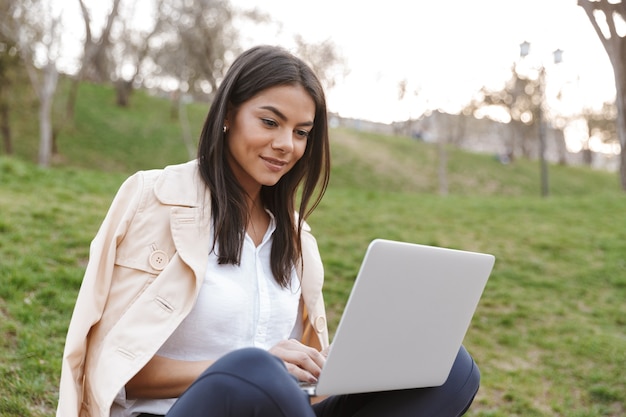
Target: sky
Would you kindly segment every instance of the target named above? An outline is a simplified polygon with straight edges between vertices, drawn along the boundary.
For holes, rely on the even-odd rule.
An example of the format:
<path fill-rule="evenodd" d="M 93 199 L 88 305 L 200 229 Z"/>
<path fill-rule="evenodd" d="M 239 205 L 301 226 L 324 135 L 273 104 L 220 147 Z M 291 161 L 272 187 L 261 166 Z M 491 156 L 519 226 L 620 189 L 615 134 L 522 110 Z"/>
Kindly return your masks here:
<path fill-rule="evenodd" d="M 614 75 L 607 54 L 585 13 L 575 0 L 394 0 L 377 1 L 365 0 L 230 0 L 232 6 L 243 9 L 257 8 L 281 24 L 280 32 L 275 25 L 256 26 L 242 23 L 239 29 L 243 48 L 259 44 L 277 44 L 293 50 L 295 35 L 301 35 L 305 41 L 313 43 L 331 40 L 344 58 L 348 72 L 346 76 L 337 78 L 335 87 L 327 91 L 328 109 L 342 116 L 387 123 L 420 117 L 427 110 L 441 110 L 452 113 L 459 112 L 483 86 L 497 90 L 502 89 L 514 64 L 529 74 L 543 66 L 546 70 L 546 99 L 559 112 L 565 115 L 575 114 L 583 107 L 600 107 L 604 101 L 613 101 L 615 97 Z M 80 23 L 68 29 L 68 40 L 82 38 L 81 20 L 78 9 L 64 0 L 55 2 L 74 16 L 69 19 Z M 89 7 L 97 14 L 103 15 L 110 6 L 110 1 L 86 0 Z M 530 54 L 521 61 L 519 45 L 525 41 L 530 43 Z M 563 63 L 554 65 L 552 52 L 557 49 L 563 50 Z M 399 83 L 405 79 L 408 84 L 404 100 L 399 100 Z M 141 6 L 142 0 L 133 0 L 133 4 Z M 561 92 L 561 100 L 556 100 L 557 92 Z"/>
<path fill-rule="evenodd" d="M 570 113 L 583 106 L 598 106 L 604 101 L 614 101 L 615 89 L 613 73 L 608 57 L 584 10 L 576 4 L 576 0 L 411 0 L 360 1 L 354 0 L 319 0 L 306 2 L 295 0 L 230 0 L 235 7 L 252 8 L 256 6 L 284 26 L 280 34 L 270 28 L 241 27 L 244 48 L 262 43 L 279 44 L 288 48 L 293 46 L 293 36 L 298 33 L 308 42 L 319 42 L 330 39 L 345 58 L 349 72 L 346 77 L 338 79 L 335 87 L 327 92 L 329 109 L 345 117 L 361 118 L 385 123 L 419 117 L 426 109 L 458 112 L 482 86 L 500 89 L 509 77 L 512 66 L 517 63 L 529 72 L 545 66 L 547 80 L 546 95 L 562 91 L 561 111 Z M 530 43 L 530 54 L 520 62 L 519 46 L 524 40 Z M 409 84 L 403 101 L 398 100 L 398 85 L 404 78 Z M 563 50 L 563 63 L 554 65 L 552 52 L 557 49 Z"/>

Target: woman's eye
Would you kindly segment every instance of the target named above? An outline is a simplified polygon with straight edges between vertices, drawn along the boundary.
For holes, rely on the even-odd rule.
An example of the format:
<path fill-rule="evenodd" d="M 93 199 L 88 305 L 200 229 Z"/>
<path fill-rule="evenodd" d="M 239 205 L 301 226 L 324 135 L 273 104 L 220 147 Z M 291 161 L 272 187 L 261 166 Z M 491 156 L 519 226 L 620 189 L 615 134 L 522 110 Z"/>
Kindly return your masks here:
<path fill-rule="evenodd" d="M 296 135 L 297 135 L 302 138 L 308 138 L 309 134 L 309 132 L 305 130 L 296 130 Z"/>
<path fill-rule="evenodd" d="M 277 124 L 274 120 L 270 119 L 266 119 L 265 118 L 261 119 L 263 124 L 270 127 L 276 127 L 277 125 Z"/>

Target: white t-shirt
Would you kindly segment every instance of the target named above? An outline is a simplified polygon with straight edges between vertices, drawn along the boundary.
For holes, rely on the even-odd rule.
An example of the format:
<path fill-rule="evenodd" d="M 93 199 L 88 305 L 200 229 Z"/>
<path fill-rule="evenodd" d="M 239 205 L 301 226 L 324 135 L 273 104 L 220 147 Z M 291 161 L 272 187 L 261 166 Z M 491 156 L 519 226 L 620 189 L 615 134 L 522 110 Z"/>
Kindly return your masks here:
<path fill-rule="evenodd" d="M 291 285 L 285 288 L 279 286 L 271 272 L 270 255 L 275 222 L 271 215 L 270 225 L 258 248 L 249 236 L 245 236 L 240 265 L 219 265 L 215 253 L 209 254 L 207 271 L 194 308 L 156 354 L 170 358 L 182 360 L 215 360 L 229 352 L 244 347 L 258 347 L 267 350 L 282 340 L 301 337 L 302 330 L 300 320 L 300 284 L 294 268 L 291 278 Z M 176 399 L 152 400 L 147 399 L 127 400 L 123 389 L 114 402 L 111 417 L 132 417 L 141 413 L 166 414 Z"/>

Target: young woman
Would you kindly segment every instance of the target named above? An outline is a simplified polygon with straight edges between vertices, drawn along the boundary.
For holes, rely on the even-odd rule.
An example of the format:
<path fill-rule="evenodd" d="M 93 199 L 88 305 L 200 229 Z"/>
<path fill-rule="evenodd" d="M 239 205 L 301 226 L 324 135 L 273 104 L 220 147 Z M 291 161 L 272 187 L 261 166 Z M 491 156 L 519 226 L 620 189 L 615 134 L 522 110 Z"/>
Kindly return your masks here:
<path fill-rule="evenodd" d="M 296 381 L 315 381 L 324 364 L 328 335 L 322 294 L 323 270 L 317 245 L 305 221 L 325 192 L 329 176 L 329 144 L 325 97 L 318 79 L 306 64 L 281 48 L 264 46 L 249 49 L 234 61 L 216 95 L 201 135 L 197 160 L 159 170 L 138 172 L 121 186 L 92 245 L 88 264 L 68 332 L 62 370 L 57 417 L 202 416 L 274 416 L 459 416 L 469 407 L 478 388 L 479 373 L 471 357 L 462 348 L 448 380 L 442 387 L 313 399 L 313 406 Z"/>

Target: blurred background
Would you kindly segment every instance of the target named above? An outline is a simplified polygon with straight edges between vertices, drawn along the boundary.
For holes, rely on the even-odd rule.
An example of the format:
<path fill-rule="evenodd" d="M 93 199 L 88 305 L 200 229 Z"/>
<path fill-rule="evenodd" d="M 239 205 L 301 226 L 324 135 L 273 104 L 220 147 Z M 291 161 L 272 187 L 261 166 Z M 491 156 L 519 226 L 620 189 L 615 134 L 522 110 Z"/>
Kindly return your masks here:
<path fill-rule="evenodd" d="M 624 85 L 623 45 L 626 26 L 621 2 L 515 0 L 445 1 L 440 2 L 388 0 L 385 4 L 323 0 L 312 3 L 282 0 L 264 1 L 262 6 L 251 0 L 106 0 L 2 0 L 0 43 L 3 152 L 11 153 L 10 132 L 11 84 L 31 81 L 46 115 L 49 100 L 55 95 L 59 76 L 71 79 L 66 115 L 60 116 L 71 119 L 79 84 L 84 81 L 114 84 L 119 106 L 127 106 L 135 89 L 145 89 L 179 100 L 209 101 L 228 65 L 244 49 L 260 43 L 280 44 L 310 62 L 326 85 L 334 124 L 409 136 L 424 141 L 445 141 L 473 150 L 497 153 L 505 162 L 518 157 L 537 157 L 560 163 L 586 164 L 614 171 L 620 170 L 620 131 L 616 127 L 624 112 L 616 98 L 616 79 Z M 40 120 L 43 131 L 39 162 L 48 165 L 54 145 L 47 132 L 63 121 Z M 612 65 L 611 50 L 618 67 Z"/>

